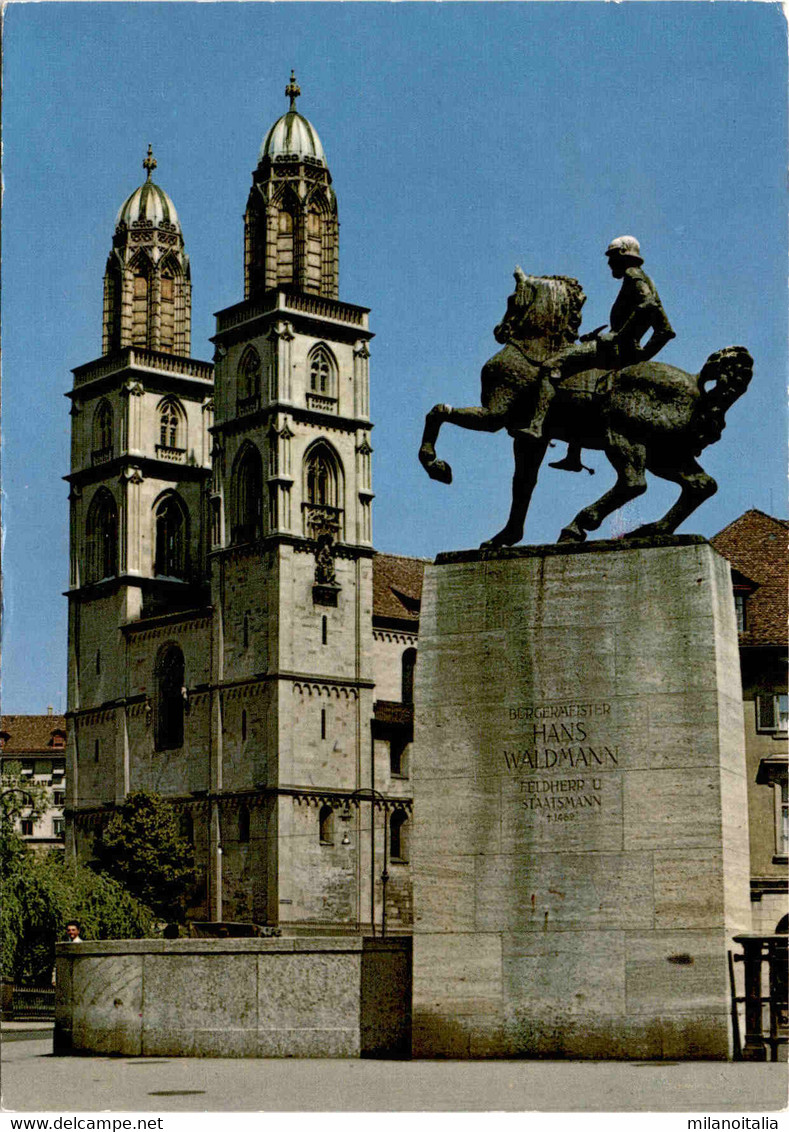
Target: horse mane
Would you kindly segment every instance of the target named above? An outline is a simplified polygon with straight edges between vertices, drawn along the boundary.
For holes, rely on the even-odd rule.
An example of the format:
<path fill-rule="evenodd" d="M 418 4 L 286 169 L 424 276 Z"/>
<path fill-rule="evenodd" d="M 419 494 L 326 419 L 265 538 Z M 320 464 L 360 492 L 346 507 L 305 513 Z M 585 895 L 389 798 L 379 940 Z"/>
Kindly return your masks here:
<path fill-rule="evenodd" d="M 546 276 L 527 276 L 519 282 L 508 310 L 507 318 L 511 335 L 522 340 L 542 339 L 549 350 L 553 352 L 576 341 L 581 322 L 581 311 L 586 298 L 580 283 L 574 278 L 562 275 Z"/>

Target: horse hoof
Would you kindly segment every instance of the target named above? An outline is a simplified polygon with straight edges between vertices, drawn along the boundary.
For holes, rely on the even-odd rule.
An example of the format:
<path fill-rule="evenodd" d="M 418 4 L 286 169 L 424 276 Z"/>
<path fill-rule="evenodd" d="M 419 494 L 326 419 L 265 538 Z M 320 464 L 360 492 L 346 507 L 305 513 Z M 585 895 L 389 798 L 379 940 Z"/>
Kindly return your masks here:
<path fill-rule="evenodd" d="M 565 527 L 561 532 L 557 541 L 559 544 L 566 543 L 581 543 L 585 541 L 586 537 L 585 532 L 573 527 Z"/>
<path fill-rule="evenodd" d="M 452 480 L 452 473 L 451 466 L 446 462 L 442 460 L 435 460 L 433 463 L 424 465 L 430 478 L 446 484 L 451 484 Z"/>
<path fill-rule="evenodd" d="M 438 480 L 439 483 L 452 483 L 452 470 L 445 460 L 436 460 L 436 449 L 430 444 L 423 444 L 419 451 L 419 462 L 428 474 L 431 480 Z"/>
<path fill-rule="evenodd" d="M 505 527 L 504 529 L 481 544 L 480 549 L 494 549 L 503 546 L 511 546 L 517 544 L 522 538 L 523 532 L 514 532 Z"/>
<path fill-rule="evenodd" d="M 436 458 L 435 450 L 432 445 L 426 443 L 421 446 L 419 453 L 419 461 L 432 479 L 448 484 L 452 483 L 452 471 L 450 465 L 444 461 Z"/>

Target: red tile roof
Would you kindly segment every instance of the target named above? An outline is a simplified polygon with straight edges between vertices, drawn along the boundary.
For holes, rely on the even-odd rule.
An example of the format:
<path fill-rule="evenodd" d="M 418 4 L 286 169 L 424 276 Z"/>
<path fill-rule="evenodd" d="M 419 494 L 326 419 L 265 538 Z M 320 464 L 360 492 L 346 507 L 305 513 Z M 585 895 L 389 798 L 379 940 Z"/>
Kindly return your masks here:
<path fill-rule="evenodd" d="M 424 567 L 428 560 L 380 553 L 373 558 L 373 619 L 405 621 L 411 622 L 414 626 L 418 625 Z"/>
<path fill-rule="evenodd" d="M 773 517 L 757 509 L 750 509 L 710 540 L 715 549 L 730 562 L 732 569 L 754 584 L 756 588 L 747 598 L 746 611 L 746 631 L 739 636 L 741 645 L 787 645 L 787 586 L 789 582 L 789 564 L 787 558 L 787 538 L 789 534 L 789 521 Z"/>
<path fill-rule="evenodd" d="M 66 721 L 64 715 L 47 714 L 43 715 L 7 715 L 0 717 L 0 733 L 8 734 L 9 738 L 3 745 L 3 753 L 30 752 L 50 752 L 54 749 L 53 736 L 55 732 L 66 733 Z"/>

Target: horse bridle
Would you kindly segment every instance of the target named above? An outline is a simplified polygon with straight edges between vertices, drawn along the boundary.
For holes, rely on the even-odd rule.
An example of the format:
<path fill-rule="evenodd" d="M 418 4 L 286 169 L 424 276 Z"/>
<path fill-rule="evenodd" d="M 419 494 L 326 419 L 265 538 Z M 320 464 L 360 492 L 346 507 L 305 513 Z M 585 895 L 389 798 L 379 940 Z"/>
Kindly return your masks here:
<path fill-rule="evenodd" d="M 541 368 L 542 361 L 531 357 L 525 350 L 522 344 L 514 337 L 507 340 L 506 345 L 510 345 L 517 349 L 527 361 L 531 365 L 537 368 Z"/>

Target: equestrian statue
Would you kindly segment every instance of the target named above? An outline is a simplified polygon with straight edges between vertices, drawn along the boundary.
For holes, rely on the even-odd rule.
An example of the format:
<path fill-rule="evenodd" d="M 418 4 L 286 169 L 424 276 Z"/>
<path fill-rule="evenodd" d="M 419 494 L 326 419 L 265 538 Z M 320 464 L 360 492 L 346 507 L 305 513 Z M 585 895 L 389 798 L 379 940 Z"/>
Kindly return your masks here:
<path fill-rule="evenodd" d="M 452 469 L 436 456 L 435 446 L 441 425 L 446 422 L 476 431 L 495 432 L 504 428 L 513 436 L 515 465 L 511 510 L 506 526 L 482 547 L 512 546 L 522 540 L 526 515 L 546 450 L 553 439 L 568 442 L 567 456 L 550 466 L 573 473 L 583 471 L 582 449 L 602 449 L 618 475 L 615 485 L 562 529 L 558 542 L 581 542 L 610 514 L 646 491 L 646 471 L 680 485 L 680 498 L 661 519 L 637 528 L 629 538 L 670 534 L 718 488 L 696 459 L 705 447 L 721 438 L 727 409 L 744 393 L 752 377 L 753 359 L 743 346 L 728 347 L 712 354 L 697 375 L 652 359 L 675 335 L 652 281 L 643 270 L 639 242 L 630 235 L 614 239 L 605 252 L 613 277 L 623 281 L 610 315 L 610 331 L 603 326 L 578 338 L 585 297 L 578 280 L 565 276 L 529 277 L 518 266 L 515 271 L 516 288 L 493 335 L 503 348 L 482 367 L 481 407 L 457 408 L 441 403 L 427 413 L 419 458 L 431 478 L 450 484 Z"/>

